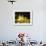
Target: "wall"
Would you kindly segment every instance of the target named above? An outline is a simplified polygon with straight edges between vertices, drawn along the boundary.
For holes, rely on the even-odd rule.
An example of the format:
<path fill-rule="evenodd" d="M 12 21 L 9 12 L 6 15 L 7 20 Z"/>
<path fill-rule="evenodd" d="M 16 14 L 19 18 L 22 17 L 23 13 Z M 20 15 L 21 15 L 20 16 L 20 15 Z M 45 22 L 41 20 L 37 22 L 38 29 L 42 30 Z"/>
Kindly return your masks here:
<path fill-rule="evenodd" d="M 21 32 L 25 32 L 31 35 L 31 38 L 38 41 L 43 40 L 43 41 L 46 40 L 46 36 L 45 38 L 46 32 L 46 1 L 44 0 L 17 0 L 13 5 L 9 2 L 6 0 L 0 0 L 0 40 L 12 40 L 10 39 L 15 40 L 15 38 L 16 38 L 18 33 Z M 32 10 L 33 12 L 33 25 L 31 26 L 16 26 L 13 24 L 14 16 L 14 11 L 16 11 L 17 10 Z"/>

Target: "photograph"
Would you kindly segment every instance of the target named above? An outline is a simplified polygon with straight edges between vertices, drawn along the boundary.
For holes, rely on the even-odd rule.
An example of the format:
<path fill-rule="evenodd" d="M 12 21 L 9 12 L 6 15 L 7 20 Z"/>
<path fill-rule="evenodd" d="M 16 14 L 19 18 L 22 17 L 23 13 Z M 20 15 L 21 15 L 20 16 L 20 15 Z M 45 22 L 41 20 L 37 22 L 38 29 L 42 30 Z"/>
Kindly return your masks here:
<path fill-rule="evenodd" d="M 18 11 L 16 12 L 15 13 L 15 24 L 18 25 L 32 25 L 32 12 L 28 11 L 27 12 L 25 11 L 19 11 L 21 12 Z"/>

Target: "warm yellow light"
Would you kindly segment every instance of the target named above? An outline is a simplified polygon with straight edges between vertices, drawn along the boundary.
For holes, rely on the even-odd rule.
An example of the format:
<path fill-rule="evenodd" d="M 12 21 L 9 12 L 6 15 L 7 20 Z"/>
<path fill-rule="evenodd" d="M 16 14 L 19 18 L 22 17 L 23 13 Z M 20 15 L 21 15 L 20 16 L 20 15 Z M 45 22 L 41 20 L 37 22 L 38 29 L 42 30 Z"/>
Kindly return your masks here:
<path fill-rule="evenodd" d="M 30 23 L 30 19 L 27 19 L 29 18 L 22 16 L 24 15 L 19 15 L 17 19 L 16 18 L 17 23 Z"/>
<path fill-rule="evenodd" d="M 17 20 L 18 21 L 23 21 L 24 19 L 24 17 L 23 16 L 19 16 Z"/>

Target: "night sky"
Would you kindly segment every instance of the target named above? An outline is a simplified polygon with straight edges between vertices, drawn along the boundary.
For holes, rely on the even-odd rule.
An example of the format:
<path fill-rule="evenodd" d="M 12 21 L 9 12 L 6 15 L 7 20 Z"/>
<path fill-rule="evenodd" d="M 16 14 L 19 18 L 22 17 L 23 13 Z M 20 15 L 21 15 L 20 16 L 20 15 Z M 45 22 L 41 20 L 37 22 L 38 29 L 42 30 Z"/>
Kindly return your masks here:
<path fill-rule="evenodd" d="M 15 12 L 15 18 L 16 20 L 20 13 L 21 17 L 23 14 L 23 16 L 28 18 L 29 20 L 30 18 L 30 12 Z"/>

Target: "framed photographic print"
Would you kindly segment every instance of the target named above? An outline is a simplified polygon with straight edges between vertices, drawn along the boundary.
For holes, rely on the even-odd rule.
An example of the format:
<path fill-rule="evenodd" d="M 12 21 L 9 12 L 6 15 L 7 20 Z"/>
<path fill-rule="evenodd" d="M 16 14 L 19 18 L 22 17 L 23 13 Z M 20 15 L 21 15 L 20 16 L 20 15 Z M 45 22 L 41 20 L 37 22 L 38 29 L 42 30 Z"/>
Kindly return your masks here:
<path fill-rule="evenodd" d="M 14 24 L 19 26 L 24 25 L 32 25 L 32 21 L 33 23 L 32 18 L 32 11 L 15 11 L 15 12 L 14 16 L 15 14 L 14 19 Z"/>

